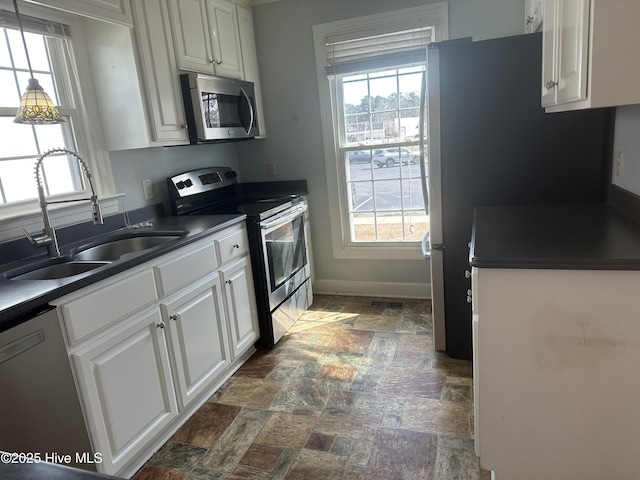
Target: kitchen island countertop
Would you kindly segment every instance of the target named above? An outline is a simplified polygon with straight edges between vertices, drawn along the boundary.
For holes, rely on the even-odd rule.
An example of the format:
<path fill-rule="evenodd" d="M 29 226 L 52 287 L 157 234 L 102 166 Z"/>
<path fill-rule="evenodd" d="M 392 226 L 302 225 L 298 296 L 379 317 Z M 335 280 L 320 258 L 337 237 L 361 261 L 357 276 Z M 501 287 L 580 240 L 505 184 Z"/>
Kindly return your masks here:
<path fill-rule="evenodd" d="M 469 262 L 473 267 L 498 268 L 620 270 L 640 270 L 640 224 L 608 203 L 585 204 L 479 207 L 475 211 Z"/>

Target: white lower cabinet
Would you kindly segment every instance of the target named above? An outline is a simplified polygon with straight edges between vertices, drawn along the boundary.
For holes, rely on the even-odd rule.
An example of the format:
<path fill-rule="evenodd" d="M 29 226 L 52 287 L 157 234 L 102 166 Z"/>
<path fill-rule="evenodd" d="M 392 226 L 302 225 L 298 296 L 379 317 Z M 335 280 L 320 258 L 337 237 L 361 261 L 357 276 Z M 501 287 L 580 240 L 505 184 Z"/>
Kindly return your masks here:
<path fill-rule="evenodd" d="M 59 316 L 94 452 L 103 454 L 103 462 L 96 465 L 100 473 L 130 477 L 255 351 L 254 344 L 259 335 L 255 297 L 244 222 L 229 227 L 206 238 L 53 301 Z"/>
<path fill-rule="evenodd" d="M 98 467 L 105 472 L 116 472 L 134 458 L 140 448 L 146 444 L 175 418 L 178 412 L 171 377 L 168 353 L 162 328 L 163 322 L 160 311 L 157 307 L 128 320 L 126 327 L 99 341 L 86 346 L 71 355 L 72 363 L 76 371 L 80 393 L 94 450 L 102 454 L 103 461 Z"/>
<path fill-rule="evenodd" d="M 204 282 L 177 295 L 162 304 L 163 315 L 166 325 L 167 339 L 174 368 L 174 380 L 180 411 L 218 379 L 223 376 L 230 364 L 228 349 L 225 344 L 227 333 L 224 317 L 219 277 L 215 275 Z"/>
<path fill-rule="evenodd" d="M 221 277 L 224 282 L 224 287 L 230 330 L 230 336 L 231 348 L 234 358 L 237 357 L 258 339 L 259 333 L 255 296 L 253 286 L 251 266 L 247 256 L 221 270 Z"/>

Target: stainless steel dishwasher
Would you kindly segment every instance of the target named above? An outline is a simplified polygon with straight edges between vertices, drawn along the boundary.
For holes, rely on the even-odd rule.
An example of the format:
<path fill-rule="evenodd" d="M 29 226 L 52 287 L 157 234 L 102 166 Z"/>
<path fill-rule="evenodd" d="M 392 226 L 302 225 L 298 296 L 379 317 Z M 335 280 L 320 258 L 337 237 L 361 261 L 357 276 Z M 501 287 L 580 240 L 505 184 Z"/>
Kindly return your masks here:
<path fill-rule="evenodd" d="M 96 466 L 85 461 L 93 455 L 56 311 L 51 309 L 0 334 L 0 413 L 0 451 L 30 454 L 39 454 L 42 460 L 51 459 L 53 454 L 70 455 L 72 460 L 58 463 L 94 471 Z"/>

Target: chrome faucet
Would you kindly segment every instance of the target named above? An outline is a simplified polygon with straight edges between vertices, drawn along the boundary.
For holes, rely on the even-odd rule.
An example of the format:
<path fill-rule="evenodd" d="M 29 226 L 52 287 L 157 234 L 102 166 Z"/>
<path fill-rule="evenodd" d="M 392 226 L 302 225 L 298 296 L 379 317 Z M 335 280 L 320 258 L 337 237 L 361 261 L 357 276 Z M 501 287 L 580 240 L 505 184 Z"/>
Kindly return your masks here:
<path fill-rule="evenodd" d="M 35 167 L 35 176 L 37 184 L 40 207 L 42 212 L 44 227 L 42 233 L 32 235 L 28 233 L 24 227 L 22 229 L 23 233 L 34 247 L 38 247 L 47 246 L 49 257 L 56 258 L 61 256 L 54 227 L 52 227 L 47 207 L 48 204 L 63 203 L 90 200 L 94 225 L 103 224 L 103 218 L 92 180 L 92 176 L 84 159 L 80 157 L 78 153 L 68 149 L 62 148 L 55 148 L 45 152 L 38 157 Z M 45 158 L 54 153 L 64 153 L 74 156 L 80 163 L 88 180 L 92 194 L 90 198 L 69 200 L 51 201 L 47 202 L 40 172 L 42 162 Z"/>

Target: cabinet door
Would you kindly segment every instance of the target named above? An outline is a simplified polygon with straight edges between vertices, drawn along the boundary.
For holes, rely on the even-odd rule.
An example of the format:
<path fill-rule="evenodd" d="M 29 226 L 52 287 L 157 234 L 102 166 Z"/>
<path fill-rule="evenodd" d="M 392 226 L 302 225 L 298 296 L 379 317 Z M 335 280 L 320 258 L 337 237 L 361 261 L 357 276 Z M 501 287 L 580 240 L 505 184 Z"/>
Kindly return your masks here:
<path fill-rule="evenodd" d="M 251 267 L 247 256 L 235 263 L 230 265 L 220 271 L 224 286 L 230 334 L 231 347 L 235 359 L 252 346 L 259 336 L 259 329 Z"/>
<path fill-rule="evenodd" d="M 149 130 L 152 142 L 151 146 L 189 144 L 186 126 L 183 102 L 179 82 L 179 73 L 176 67 L 176 62 L 173 45 L 173 38 L 169 22 L 166 0 L 135 0 L 133 4 L 133 11 L 140 66 L 142 71 L 147 103 Z"/>
<path fill-rule="evenodd" d="M 103 462 L 97 465 L 102 473 L 115 474 L 134 457 L 138 450 L 149 443 L 177 414 L 177 406 L 171 380 L 169 362 L 160 310 L 155 308 L 132 320 L 129 327 L 93 343 L 70 356 L 77 373 L 78 385 L 94 450 L 103 454 Z"/>
<path fill-rule="evenodd" d="M 171 23 L 175 42 L 176 60 L 179 69 L 209 74 L 214 74 L 214 63 L 206 11 L 206 3 L 202 0 L 169 0 Z"/>
<path fill-rule="evenodd" d="M 557 16 L 557 28 L 556 33 L 558 37 L 557 64 L 557 89 L 556 98 L 557 104 L 586 99 L 587 91 L 588 34 L 589 30 L 589 0 L 563 0 L 558 3 Z"/>
<path fill-rule="evenodd" d="M 541 93 L 541 106 L 548 106 L 556 104 L 556 89 L 555 82 L 557 77 L 556 70 L 556 50 L 557 52 L 555 29 L 555 22 L 557 17 L 556 8 L 557 4 L 555 0 L 544 0 L 543 6 L 544 14 L 544 20 L 542 28 L 543 40 L 542 88 Z"/>
<path fill-rule="evenodd" d="M 212 59 L 215 65 L 215 74 L 220 76 L 244 79 L 237 15 L 235 5 L 227 0 L 206 0 L 207 8 L 207 15 L 213 55 Z"/>
<path fill-rule="evenodd" d="M 168 327 L 168 340 L 175 369 L 174 376 L 178 398 L 179 407 L 181 410 L 223 374 L 230 363 L 229 355 L 225 343 L 227 333 L 224 319 L 220 281 L 216 276 L 197 287 L 182 292 L 162 305 Z"/>
<path fill-rule="evenodd" d="M 542 0 L 525 0 L 525 33 L 533 33 L 539 31 L 542 23 L 543 17 L 543 11 Z"/>

